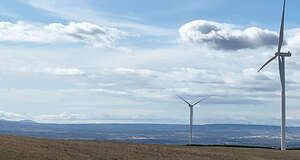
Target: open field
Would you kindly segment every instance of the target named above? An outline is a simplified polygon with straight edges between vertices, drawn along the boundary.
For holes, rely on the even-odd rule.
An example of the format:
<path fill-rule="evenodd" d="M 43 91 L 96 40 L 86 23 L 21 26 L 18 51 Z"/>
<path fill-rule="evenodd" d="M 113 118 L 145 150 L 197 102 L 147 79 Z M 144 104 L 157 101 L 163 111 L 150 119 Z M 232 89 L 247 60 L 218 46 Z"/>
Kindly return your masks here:
<path fill-rule="evenodd" d="M 265 149 L 247 148 L 215 147 L 199 147 L 177 146 L 146 144 L 133 144 L 127 143 L 105 142 L 79 141 L 52 140 L 10 136 L 5 136 L 1 135 L 0 138 L 1 143 L 0 146 L 0 160 L 24 159 L 25 160 L 78 160 L 200 160 L 258 160 L 300 160 L 300 151 L 295 150 L 283 152 L 277 150 Z"/>

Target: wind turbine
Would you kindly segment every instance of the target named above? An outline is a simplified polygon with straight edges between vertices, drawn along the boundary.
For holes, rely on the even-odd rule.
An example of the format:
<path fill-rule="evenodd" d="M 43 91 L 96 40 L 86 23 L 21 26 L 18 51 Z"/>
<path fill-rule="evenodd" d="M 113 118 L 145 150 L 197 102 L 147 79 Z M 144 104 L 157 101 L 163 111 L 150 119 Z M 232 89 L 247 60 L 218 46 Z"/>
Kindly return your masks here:
<path fill-rule="evenodd" d="M 192 136 L 193 122 L 193 107 L 195 106 L 204 100 L 210 97 L 206 97 L 200 100 L 193 104 L 190 103 L 186 100 L 180 96 L 177 96 L 177 97 L 186 103 L 187 103 L 190 108 L 190 134 L 189 141 L 189 145 L 192 145 Z"/>
<path fill-rule="evenodd" d="M 282 15 L 281 26 L 280 31 L 280 35 L 278 45 L 278 49 L 274 56 L 263 65 L 258 71 L 259 72 L 267 65 L 278 57 L 279 66 L 279 70 L 281 83 L 282 93 L 281 92 L 282 100 L 281 108 L 282 110 L 282 114 L 281 133 L 281 150 L 286 150 L 286 104 L 285 97 L 286 99 L 285 92 L 285 57 L 291 57 L 291 52 L 281 52 L 281 48 L 283 43 L 284 35 L 284 26 L 285 14 L 285 10 L 286 0 L 284 0 Z"/>

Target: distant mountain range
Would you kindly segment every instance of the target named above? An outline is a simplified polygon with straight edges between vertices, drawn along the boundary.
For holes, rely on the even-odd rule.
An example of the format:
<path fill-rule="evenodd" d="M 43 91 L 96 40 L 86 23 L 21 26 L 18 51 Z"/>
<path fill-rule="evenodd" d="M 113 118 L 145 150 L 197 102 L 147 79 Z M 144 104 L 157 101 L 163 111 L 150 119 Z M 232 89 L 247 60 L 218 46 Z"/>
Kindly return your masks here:
<path fill-rule="evenodd" d="M 131 142 L 142 143 L 165 144 L 169 144 L 184 145 L 188 143 L 189 125 L 151 124 L 43 124 L 32 121 L 18 121 L 20 122 L 0 120 L 0 134 L 24 136 L 41 138 L 60 139 L 92 140 L 99 141 L 108 141 Z M 279 148 L 280 146 L 280 127 L 274 126 L 250 125 L 217 124 L 216 124 L 212 125 L 198 125 L 194 126 L 193 139 L 194 144 L 207 145 L 236 145 L 255 146 Z M 292 148 L 296 147 L 300 147 L 300 127 L 287 127 L 287 146 Z"/>

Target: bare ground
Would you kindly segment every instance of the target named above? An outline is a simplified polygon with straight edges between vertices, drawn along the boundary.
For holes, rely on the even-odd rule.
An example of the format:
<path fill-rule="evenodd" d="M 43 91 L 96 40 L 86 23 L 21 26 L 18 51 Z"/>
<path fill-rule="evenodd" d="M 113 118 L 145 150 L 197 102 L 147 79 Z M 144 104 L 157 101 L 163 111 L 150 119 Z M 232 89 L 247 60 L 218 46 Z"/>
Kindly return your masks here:
<path fill-rule="evenodd" d="M 78 141 L 56 140 L 41 139 L 21 137 L 0 135 L 0 160 L 300 160 L 300 151 L 287 151 L 283 152 L 278 150 L 251 148 L 210 147 L 199 147 L 177 146 L 164 145 L 142 144 L 107 142 Z"/>

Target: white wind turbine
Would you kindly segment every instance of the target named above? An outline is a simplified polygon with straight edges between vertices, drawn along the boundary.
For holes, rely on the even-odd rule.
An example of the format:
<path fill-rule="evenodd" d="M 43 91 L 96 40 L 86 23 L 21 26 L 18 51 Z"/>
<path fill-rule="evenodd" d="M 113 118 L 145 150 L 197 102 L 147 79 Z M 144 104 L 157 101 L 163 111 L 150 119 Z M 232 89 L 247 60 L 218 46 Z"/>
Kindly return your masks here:
<path fill-rule="evenodd" d="M 190 108 L 190 134 L 189 141 L 189 145 L 192 145 L 192 136 L 193 122 L 193 107 L 195 106 L 204 100 L 210 97 L 206 97 L 200 100 L 193 104 L 190 103 L 186 100 L 180 96 L 176 96 L 185 102 L 186 103 L 187 103 Z"/>
<path fill-rule="evenodd" d="M 285 88 L 285 57 L 291 57 L 291 53 L 289 52 L 283 53 L 285 52 L 281 52 L 281 48 L 283 43 L 284 35 L 284 28 L 285 10 L 286 0 L 284 0 L 282 15 L 281 26 L 280 31 L 280 35 L 278 45 L 278 49 L 274 56 L 263 65 L 258 71 L 258 72 L 260 71 L 267 65 L 278 57 L 279 66 L 280 80 L 281 78 L 282 96 L 282 114 L 281 133 L 281 150 L 286 150 L 286 113 Z"/>

